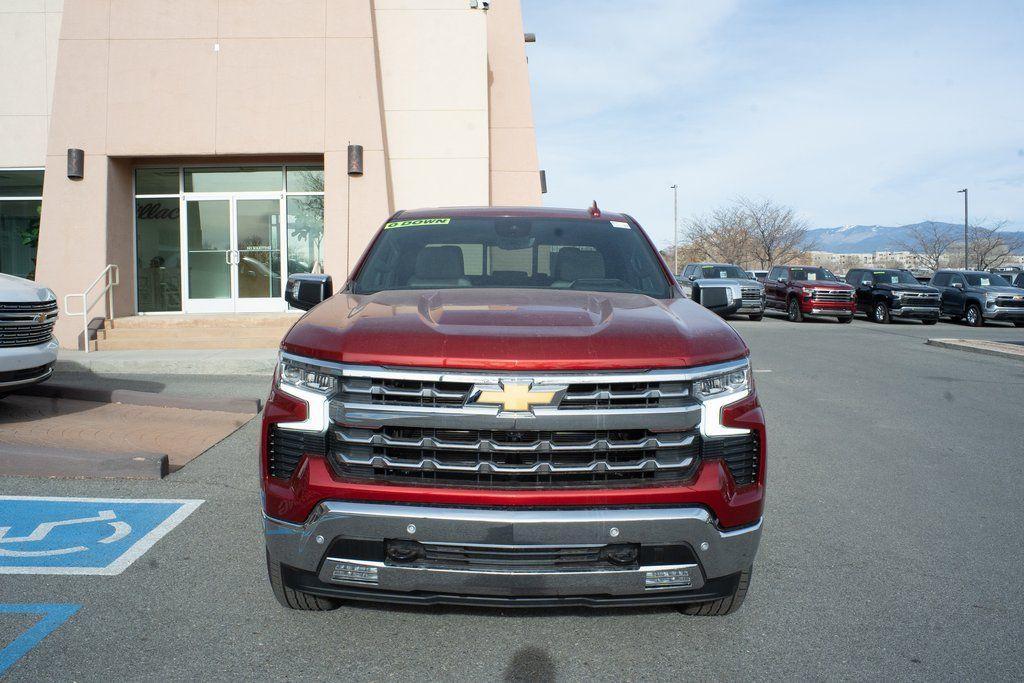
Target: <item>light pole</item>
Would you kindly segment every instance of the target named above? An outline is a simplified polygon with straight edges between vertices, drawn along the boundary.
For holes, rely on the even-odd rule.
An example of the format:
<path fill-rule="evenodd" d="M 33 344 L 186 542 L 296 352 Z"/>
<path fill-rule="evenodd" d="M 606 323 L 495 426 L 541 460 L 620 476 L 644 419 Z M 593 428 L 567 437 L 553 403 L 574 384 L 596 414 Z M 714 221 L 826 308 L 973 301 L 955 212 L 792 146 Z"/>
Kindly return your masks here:
<path fill-rule="evenodd" d="M 673 211 L 673 277 L 678 276 L 678 215 L 678 186 L 674 184 L 668 189 L 672 189 L 674 194 Z"/>
<path fill-rule="evenodd" d="M 964 194 L 964 269 L 966 270 L 969 268 L 968 263 L 968 189 L 964 188 L 956 192 Z"/>

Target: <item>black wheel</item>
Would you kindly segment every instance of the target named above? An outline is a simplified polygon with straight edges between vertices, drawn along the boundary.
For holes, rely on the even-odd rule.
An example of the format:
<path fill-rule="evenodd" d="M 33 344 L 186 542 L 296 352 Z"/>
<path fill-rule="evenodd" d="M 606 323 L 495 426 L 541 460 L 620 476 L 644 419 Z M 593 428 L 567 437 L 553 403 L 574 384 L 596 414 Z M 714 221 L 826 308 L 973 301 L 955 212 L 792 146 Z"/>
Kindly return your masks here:
<path fill-rule="evenodd" d="M 732 595 L 709 602 L 682 605 L 678 608 L 681 613 L 694 616 L 723 616 L 735 612 L 743 603 L 749 588 L 752 568 L 748 568 L 741 573 L 737 586 Z"/>
<path fill-rule="evenodd" d="M 872 310 L 872 319 L 877 323 L 888 324 L 891 320 L 890 313 L 888 305 L 883 301 L 876 301 Z"/>
<path fill-rule="evenodd" d="M 845 317 L 840 317 L 837 319 L 839 323 L 843 324 L 847 324 L 852 323 L 854 317 L 855 316 L 852 315 Z"/>
<path fill-rule="evenodd" d="M 803 322 L 803 315 L 799 305 L 799 301 L 794 297 L 789 300 L 787 318 L 792 322 Z"/>
<path fill-rule="evenodd" d="M 761 321 L 763 317 L 763 314 L 749 314 L 749 320 L 754 321 Z"/>
<path fill-rule="evenodd" d="M 968 326 L 979 327 L 984 326 L 984 319 L 980 307 L 976 304 L 973 303 L 968 305 L 965 315 L 965 320 Z"/>
<path fill-rule="evenodd" d="M 268 575 L 274 595 L 280 604 L 289 609 L 305 611 L 328 611 L 336 609 L 341 605 L 341 601 L 311 594 L 291 589 L 284 585 L 281 575 L 281 565 L 270 558 L 267 552 L 267 559 Z"/>
<path fill-rule="evenodd" d="M 1024 327 L 1024 321 L 1014 321 L 1013 323 L 1016 328 Z M 0 398 L 2 398 L 2 395 L 0 395 Z"/>
<path fill-rule="evenodd" d="M 931 320 L 922 320 L 923 325 L 933 325 L 937 324 L 938 320 L 933 319 Z"/>

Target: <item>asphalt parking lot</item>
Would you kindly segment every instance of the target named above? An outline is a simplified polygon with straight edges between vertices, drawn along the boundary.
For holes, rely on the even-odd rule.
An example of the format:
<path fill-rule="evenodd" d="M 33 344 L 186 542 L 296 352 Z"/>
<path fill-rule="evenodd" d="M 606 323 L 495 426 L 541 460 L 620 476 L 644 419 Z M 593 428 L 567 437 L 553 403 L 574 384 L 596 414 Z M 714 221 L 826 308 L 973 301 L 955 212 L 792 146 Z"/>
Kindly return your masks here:
<path fill-rule="evenodd" d="M 612 611 L 566 610 L 518 611 L 349 605 L 330 613 L 293 613 L 278 606 L 267 585 L 262 544 L 255 446 L 258 422 L 251 422 L 180 471 L 159 482 L 0 478 L 0 495 L 194 499 L 204 502 L 121 574 L 112 576 L 0 575 L 0 603 L 72 604 L 80 608 L 10 666 L 12 680 L 355 679 L 701 679 L 1018 679 L 1024 659 L 1024 601 L 1019 572 L 1024 562 L 1024 424 L 1024 362 L 929 347 L 927 337 L 969 337 L 1022 341 L 1024 330 L 1001 326 L 978 329 L 949 325 L 810 322 L 799 326 L 771 316 L 760 323 L 734 322 L 752 349 L 756 380 L 769 421 L 769 489 L 765 531 L 747 602 L 737 614 L 722 618 L 689 618 L 667 609 Z M 261 397 L 267 378 L 120 378 L 180 394 L 192 386 L 204 396 Z M 0 614 L 0 647 L 27 628 L 25 616 Z"/>

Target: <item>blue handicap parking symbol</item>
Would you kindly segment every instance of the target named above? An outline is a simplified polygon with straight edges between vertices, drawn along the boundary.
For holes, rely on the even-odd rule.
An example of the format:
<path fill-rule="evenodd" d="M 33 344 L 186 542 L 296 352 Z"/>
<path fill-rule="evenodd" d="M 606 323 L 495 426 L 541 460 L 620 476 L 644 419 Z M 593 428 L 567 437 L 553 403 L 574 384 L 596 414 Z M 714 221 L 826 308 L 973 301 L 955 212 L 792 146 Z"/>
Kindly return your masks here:
<path fill-rule="evenodd" d="M 0 650 L 0 677 L 9 668 L 37 645 L 52 632 L 78 611 L 81 605 L 67 604 L 0 604 L 0 614 L 22 614 L 39 615 L 39 619 L 29 628 L 11 641 Z"/>
<path fill-rule="evenodd" d="M 200 505 L 202 500 L 150 500 L 0 496 L 0 573 L 35 574 L 119 574 Z"/>

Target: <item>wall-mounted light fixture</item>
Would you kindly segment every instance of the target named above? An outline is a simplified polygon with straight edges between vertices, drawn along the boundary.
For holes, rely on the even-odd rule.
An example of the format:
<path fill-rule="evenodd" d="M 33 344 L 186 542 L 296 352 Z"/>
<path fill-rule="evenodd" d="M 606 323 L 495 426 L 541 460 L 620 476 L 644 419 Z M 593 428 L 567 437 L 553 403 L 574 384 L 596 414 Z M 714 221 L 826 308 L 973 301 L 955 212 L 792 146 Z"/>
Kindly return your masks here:
<path fill-rule="evenodd" d="M 547 192 L 546 171 L 542 169 L 539 171 L 540 179 L 541 193 L 546 194 Z"/>
<path fill-rule="evenodd" d="M 347 171 L 349 176 L 359 176 L 363 175 L 363 149 L 362 145 L 353 145 L 349 144 L 347 150 Z"/>
<path fill-rule="evenodd" d="M 535 33 L 531 32 L 526 32 L 528 33 L 524 33 L 524 41 L 527 43 L 536 43 L 536 37 Z"/>
<path fill-rule="evenodd" d="M 84 151 L 81 149 L 69 148 L 67 151 L 67 177 L 72 180 L 80 180 L 84 178 Z"/>

